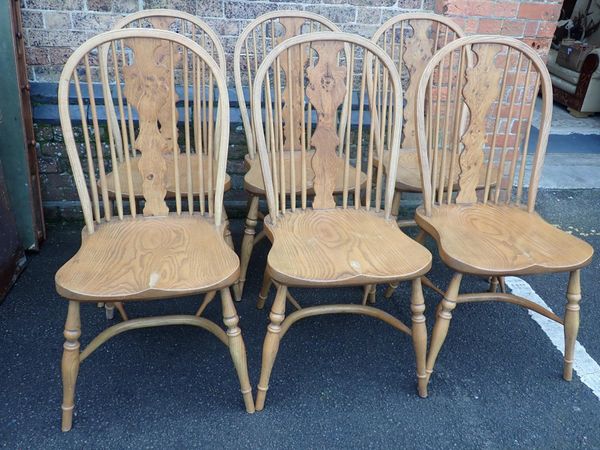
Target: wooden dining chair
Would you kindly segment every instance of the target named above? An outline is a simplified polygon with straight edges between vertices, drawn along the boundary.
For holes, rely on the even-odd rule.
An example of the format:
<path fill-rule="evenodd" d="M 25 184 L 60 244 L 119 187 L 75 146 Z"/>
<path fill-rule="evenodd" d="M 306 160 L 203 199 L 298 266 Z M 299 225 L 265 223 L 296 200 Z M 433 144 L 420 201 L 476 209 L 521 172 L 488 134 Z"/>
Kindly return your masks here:
<path fill-rule="evenodd" d="M 59 81 L 59 113 L 66 147 L 85 220 L 80 250 L 55 274 L 57 293 L 69 300 L 62 365 L 63 382 L 62 429 L 67 432 L 72 426 L 75 386 L 80 363 L 111 337 L 131 329 L 170 325 L 189 325 L 206 329 L 228 346 L 239 378 L 247 412 L 254 412 L 254 406 L 247 372 L 245 348 L 229 288 L 239 277 L 239 259 L 224 240 L 223 197 L 229 133 L 229 103 L 225 77 L 217 64 L 203 48 L 184 36 L 164 30 L 126 29 L 103 33 L 87 41 L 68 58 Z M 220 291 L 225 331 L 212 321 L 192 315 L 173 315 L 132 319 L 110 327 L 94 338 L 84 350 L 80 351 L 80 303 L 152 300 L 207 293 L 207 298 L 214 291 Z M 113 171 L 116 214 L 108 207 L 110 198 L 107 173 L 120 163 L 112 122 L 107 120 L 105 133 L 100 124 L 103 104 L 109 96 L 115 96 L 125 172 Z M 184 135 L 180 146 L 177 137 L 177 86 L 180 82 L 183 92 Z M 134 172 L 142 181 L 142 210 L 134 202 Z M 107 46 L 109 72 L 97 66 L 97 55 Z M 167 198 L 169 166 L 174 170 L 174 197 Z M 80 127 L 85 144 L 79 147 L 74 140 L 74 127 Z M 167 122 L 172 134 L 168 140 L 158 126 Z M 203 99 L 209 97 L 207 117 L 201 114 Z M 197 171 L 191 164 L 192 155 L 198 155 Z M 215 113 L 221 125 L 217 131 Z M 166 109 L 171 117 L 163 117 Z"/>
<path fill-rule="evenodd" d="M 404 105 L 403 116 L 400 121 L 402 128 L 402 137 L 394 199 L 392 209 L 395 215 L 399 215 L 402 193 L 421 193 L 420 169 L 416 147 L 416 128 L 415 103 L 418 83 L 426 65 L 434 54 L 450 42 L 464 36 L 463 30 L 450 18 L 433 13 L 416 12 L 401 14 L 391 18 L 378 29 L 371 39 L 384 49 L 396 64 L 399 73 L 405 75 L 404 82 L 406 87 L 403 98 Z M 490 289 L 495 291 L 499 284 L 504 292 L 503 278 L 491 277 Z M 443 295 L 442 291 L 425 276 L 422 281 L 424 285 Z M 389 156 L 386 143 L 383 143 L 384 168 L 388 168 Z M 483 189 L 485 182 L 485 171 L 481 170 L 477 189 Z M 398 221 L 400 226 L 416 226 L 414 219 Z M 397 286 L 393 284 L 386 289 L 385 297 L 390 298 Z M 423 243 L 425 235 L 421 230 L 416 237 L 418 242 Z M 471 64 L 471 53 L 466 52 L 466 64 Z M 496 175 L 495 165 L 492 169 L 492 175 Z M 458 180 L 454 179 L 455 186 Z"/>
<path fill-rule="evenodd" d="M 188 37 L 201 46 L 218 64 L 222 72 L 226 75 L 226 60 L 223 47 L 218 36 L 208 24 L 195 16 L 185 12 L 171 9 L 151 9 L 140 11 L 127 15 L 116 22 L 112 28 L 114 30 L 129 28 L 145 28 L 169 30 Z M 112 123 L 112 127 L 119 163 L 117 167 L 121 177 L 125 176 L 126 168 L 124 163 L 121 133 L 114 100 L 110 96 L 107 100 L 107 114 Z M 132 173 L 135 198 L 138 203 L 143 198 L 142 185 L 142 180 L 137 169 L 138 158 L 133 157 L 131 163 L 134 169 Z M 125 309 L 121 303 L 104 303 L 100 302 L 98 306 L 105 307 L 107 319 L 112 319 L 114 314 L 114 308 L 117 308 L 123 320 L 128 319 Z M 175 194 L 174 189 L 174 166 L 167 161 L 167 198 L 173 198 Z M 206 129 L 208 125 L 207 113 L 208 98 L 203 91 L 201 100 L 202 116 L 202 126 Z M 112 202 L 115 194 L 114 173 L 110 171 L 106 174 L 108 185 L 108 191 L 111 198 L 111 205 L 114 209 Z M 100 54 L 100 64 L 105 70 L 109 70 L 107 62 L 109 46 L 105 45 Z M 168 141 L 173 133 L 167 120 L 161 123 L 160 131 Z M 226 214 L 224 218 L 226 228 L 225 237 L 228 244 L 233 248 L 233 243 Z M 190 157 L 193 174 L 197 172 L 199 161 L 198 156 L 194 153 Z M 180 174 L 180 188 L 183 195 L 187 194 L 184 179 L 184 175 Z M 226 173 L 225 180 L 225 193 L 231 189 L 231 177 Z M 171 116 L 168 107 L 161 113 L 167 119 Z M 207 134 L 205 131 L 204 156 L 206 156 L 208 143 L 206 139 Z M 208 72 L 201 73 L 201 77 L 209 77 Z M 185 164 L 183 153 L 179 164 Z M 216 158 L 216 151 L 212 154 Z M 215 163 L 213 170 L 217 169 Z"/>
<path fill-rule="evenodd" d="M 393 213 L 398 216 L 402 192 L 421 193 L 420 171 L 416 146 L 416 131 L 415 102 L 418 83 L 424 68 L 434 54 L 450 42 L 464 36 L 462 29 L 451 18 L 431 13 L 415 12 L 401 14 L 391 18 L 382 25 L 372 37 L 372 41 L 384 49 L 395 63 L 399 73 L 405 75 L 405 88 L 403 92 L 403 115 L 400 119 L 402 129 L 401 148 L 400 152 L 393 206 Z M 383 160 L 385 169 L 389 163 L 389 153 L 384 142 Z M 400 226 L 415 225 L 414 221 L 400 222 Z"/>
<path fill-rule="evenodd" d="M 245 160 L 248 171 L 244 178 L 244 187 L 249 196 L 248 209 L 240 256 L 240 279 L 234 288 L 234 295 L 237 301 L 242 298 L 247 272 L 253 249 L 265 236 L 264 230 L 257 234 L 256 229 L 258 222 L 263 216 L 259 209 L 259 200 L 265 196 L 265 190 L 262 173 L 257 157 L 255 133 L 252 126 L 251 118 L 246 103 L 252 95 L 252 85 L 259 66 L 269 52 L 278 44 L 294 36 L 317 31 L 341 31 L 334 23 L 324 17 L 314 13 L 303 11 L 275 11 L 260 16 L 251 22 L 242 32 L 236 44 L 234 55 L 234 73 L 236 89 L 248 150 Z M 284 125 L 281 137 L 284 141 L 285 159 L 290 164 L 290 156 L 300 157 L 298 150 L 301 144 L 300 124 L 296 123 L 292 126 L 289 119 L 291 108 L 284 105 L 282 111 Z M 310 113 L 307 118 L 305 139 L 311 139 L 313 117 Z M 294 79 L 294 85 L 298 93 L 301 79 Z M 286 74 L 288 69 L 284 61 L 282 69 Z M 297 159 L 294 164 L 299 167 L 300 163 Z M 296 118 L 301 115 L 296 111 Z M 293 106 L 297 109 L 301 106 Z"/>
<path fill-rule="evenodd" d="M 390 178 L 384 180 L 382 169 L 375 176 L 372 163 L 376 152 L 374 135 L 384 133 L 384 127 L 377 126 L 368 111 L 385 110 L 388 95 L 374 96 L 375 89 L 366 89 L 366 79 L 371 77 L 374 87 L 383 84 L 385 93 L 390 91 L 395 106 L 390 112 L 395 119 L 401 115 L 401 81 L 392 61 L 383 50 L 365 38 L 345 33 L 319 32 L 289 38 L 266 55 L 255 76 L 252 95 L 252 118 L 269 211 L 264 220 L 267 235 L 272 243 L 267 262 L 266 277 L 277 283 L 277 294 L 271 309 L 270 320 L 263 348 L 262 366 L 256 404 L 257 411 L 263 409 L 270 376 L 281 338 L 296 321 L 316 315 L 341 313 L 360 314 L 375 317 L 412 336 L 416 355 L 419 395 L 426 396 L 424 364 L 426 341 L 424 307 L 420 276 L 430 269 L 431 253 L 400 230 L 391 211 L 400 139 L 399 127 L 392 128 Z M 308 287 L 319 288 L 366 285 L 401 280 L 412 281 L 412 327 L 407 326 L 386 312 L 365 304 L 340 304 L 305 307 L 285 316 L 286 294 L 289 287 Z M 290 123 L 299 123 L 300 143 L 297 156 L 288 162 L 283 134 L 283 107 L 299 104 L 299 108 L 290 107 Z M 314 112 L 317 118 L 316 129 L 307 139 L 308 116 Z M 358 110 L 344 109 L 345 99 L 358 96 Z M 345 131 L 340 138 L 339 126 L 342 114 Z M 367 183 L 361 181 L 362 167 L 366 169 Z M 288 79 L 306 80 L 298 84 L 287 83 Z M 283 65 L 296 73 L 284 75 Z M 343 186 L 341 192 L 335 193 L 338 182 Z"/>
<path fill-rule="evenodd" d="M 431 375 L 434 365 L 447 334 L 453 310 L 460 303 L 491 301 L 501 301 L 523 306 L 565 326 L 564 380 L 571 380 L 575 344 L 579 323 L 580 269 L 590 263 L 594 249 L 587 243 L 552 226 L 535 212 L 536 197 L 550 129 L 552 108 L 552 87 L 548 71 L 539 55 L 525 43 L 512 38 L 493 36 L 470 36 L 450 43 L 433 56 L 425 68 L 417 90 L 416 116 L 417 120 L 417 147 L 419 152 L 424 203 L 416 212 L 416 220 L 419 226 L 435 239 L 442 261 L 455 272 L 438 310 L 427 359 L 427 378 Z M 513 294 L 499 292 L 459 293 L 463 275 L 502 277 L 556 272 L 569 272 L 566 312 L 563 319 L 533 302 Z M 534 124 L 534 105 L 540 86 L 542 95 L 541 118 Z M 479 173 L 486 173 L 484 191 L 477 191 Z M 539 130 L 534 146 L 530 146 L 532 125 Z M 468 51 L 474 52 L 474 65 L 469 67 L 465 56 Z M 492 171 L 494 165 L 499 169 L 494 176 Z M 466 126 L 460 127 L 466 114 Z M 439 102 L 440 96 L 450 101 Z"/>

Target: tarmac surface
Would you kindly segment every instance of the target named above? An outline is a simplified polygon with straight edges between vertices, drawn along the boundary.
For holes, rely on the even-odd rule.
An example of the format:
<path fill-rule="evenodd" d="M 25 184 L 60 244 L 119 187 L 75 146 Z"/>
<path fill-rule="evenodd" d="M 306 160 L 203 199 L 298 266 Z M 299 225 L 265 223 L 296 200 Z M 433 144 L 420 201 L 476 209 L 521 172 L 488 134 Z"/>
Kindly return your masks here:
<path fill-rule="evenodd" d="M 430 383 L 428 399 L 418 398 L 411 338 L 374 319 L 346 314 L 306 319 L 294 325 L 282 342 L 272 376 L 265 411 L 251 415 L 245 413 L 238 383 L 227 349 L 210 333 L 192 327 L 167 327 L 130 331 L 109 341 L 82 364 L 78 378 L 74 427 L 70 433 L 60 432 L 61 396 L 60 363 L 67 303 L 56 294 L 53 281 L 56 270 L 77 251 L 80 241 L 80 225 L 67 224 L 49 227 L 47 240 L 39 254 L 31 257 L 28 266 L 0 308 L 0 375 L 4 385 L 0 392 L 0 446 L 7 448 L 197 448 L 325 448 L 600 448 L 600 400 L 576 373 L 571 383 L 562 380 L 562 355 L 525 309 L 501 303 L 459 305 Z M 538 211 L 549 221 L 600 248 L 600 190 L 542 190 L 538 196 Z M 269 244 L 265 242 L 257 246 L 243 300 L 237 306 L 246 347 L 251 381 L 254 389 L 259 377 L 262 343 L 268 321 L 268 309 L 257 310 L 255 305 Z M 581 325 L 578 340 L 593 359 L 600 362 L 600 258 L 596 257 L 582 273 Z M 523 277 L 557 314 L 565 308 L 566 274 Z M 194 313 L 199 304 L 198 296 L 179 299 L 126 305 L 130 317 L 171 313 Z M 296 289 L 292 291 L 302 305 L 361 301 L 360 288 L 342 289 Z M 378 288 L 376 305 L 410 324 L 409 284 L 401 286 L 390 300 L 383 298 L 384 285 Z M 108 325 L 103 312 L 94 305 L 82 306 L 82 346 Z M 429 278 L 444 289 L 451 273 L 436 258 Z M 426 289 L 427 323 L 430 332 L 439 296 Z M 461 292 L 485 290 L 486 280 L 466 276 Z M 205 315 L 221 324 L 219 302 L 213 302 Z M 238 249 L 243 222 L 234 220 L 232 228 Z"/>

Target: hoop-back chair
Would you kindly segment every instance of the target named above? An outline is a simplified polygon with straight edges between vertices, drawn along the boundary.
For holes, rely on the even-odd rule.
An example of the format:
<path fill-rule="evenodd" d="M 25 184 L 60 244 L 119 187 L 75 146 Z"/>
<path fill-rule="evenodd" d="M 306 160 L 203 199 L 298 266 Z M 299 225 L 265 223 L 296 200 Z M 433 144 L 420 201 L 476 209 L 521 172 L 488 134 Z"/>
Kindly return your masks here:
<path fill-rule="evenodd" d="M 412 336 L 416 355 L 420 394 L 426 396 L 424 364 L 426 341 L 424 307 L 420 276 L 429 270 L 432 256 L 426 249 L 403 233 L 397 225 L 391 209 L 400 140 L 399 129 L 394 127 L 391 149 L 391 178 L 385 180 L 381 169 L 374 174 L 373 159 L 376 154 L 374 135 L 383 132 L 371 120 L 366 107 L 381 109 L 388 95 L 374 96 L 377 84 L 383 83 L 390 90 L 397 106 L 390 112 L 395 117 L 401 115 L 401 82 L 393 63 L 383 50 L 367 39 L 344 33 L 320 32 L 290 38 L 271 51 L 258 69 L 253 85 L 252 116 L 269 211 L 264 220 L 267 235 L 273 244 L 268 256 L 266 277 L 277 283 L 277 294 L 271 309 L 269 325 L 264 343 L 261 374 L 256 403 L 257 410 L 263 409 L 270 376 L 281 338 L 292 324 L 301 319 L 315 315 L 339 313 L 362 314 L 375 317 Z M 305 307 L 285 316 L 287 287 L 319 287 L 360 286 L 400 280 L 412 280 L 412 330 L 390 314 L 366 304 L 343 304 Z M 283 124 L 281 118 L 284 105 L 304 104 L 306 99 L 311 107 L 290 108 L 290 123 L 300 122 L 300 157 L 287 164 L 285 143 L 281 140 Z M 307 117 L 314 109 L 317 119 L 316 130 L 306 139 Z M 359 111 L 344 108 L 345 99 L 358 95 Z M 343 121 L 346 129 L 341 140 L 337 124 L 340 111 L 346 116 Z M 287 83 L 288 78 L 306 80 L 298 86 Z M 284 64 L 297 72 L 297 76 L 283 73 Z M 374 89 L 366 89 L 368 77 L 372 78 Z M 362 166 L 366 169 L 367 183 L 362 182 Z M 342 182 L 342 191 L 336 194 L 336 184 Z M 308 196 L 311 187 L 315 197 Z"/>
<path fill-rule="evenodd" d="M 433 13 L 415 12 L 400 14 L 389 19 L 373 34 L 372 41 L 384 49 L 395 63 L 404 83 L 403 96 L 403 116 L 399 121 L 402 131 L 396 186 L 392 208 L 393 214 L 399 216 L 402 192 L 421 193 L 420 169 L 416 147 L 416 131 L 415 102 L 418 82 L 427 63 L 438 50 L 450 42 L 464 36 L 462 29 L 450 18 Z M 388 142 L 383 142 L 384 169 L 388 169 L 389 161 Z M 400 227 L 416 225 L 415 220 L 398 220 Z M 425 277 L 422 283 L 443 295 L 441 291 Z M 397 286 L 390 285 L 384 295 L 389 298 Z M 422 243 L 425 235 L 421 232 L 417 236 L 417 241 Z M 388 114 L 386 127 L 392 127 Z M 377 158 L 374 163 L 379 164 Z M 388 132 L 388 137 L 392 134 Z"/>
<path fill-rule="evenodd" d="M 81 246 L 76 255 L 60 268 L 55 277 L 57 293 L 69 300 L 62 368 L 64 391 L 62 429 L 68 431 L 72 424 L 76 380 L 80 363 L 108 339 L 126 330 L 165 325 L 189 325 L 207 329 L 228 346 L 239 378 L 247 411 L 252 412 L 254 408 L 247 371 L 245 350 L 236 312 L 229 289 L 239 276 L 239 259 L 224 240 L 223 198 L 229 127 L 228 92 L 222 70 L 203 48 L 184 36 L 161 30 L 127 29 L 103 33 L 89 40 L 73 53 L 65 65 L 59 83 L 59 112 L 66 147 L 85 220 Z M 110 327 L 95 338 L 84 350 L 80 351 L 80 303 L 163 299 L 220 291 L 226 333 L 214 322 L 192 315 L 175 315 L 133 319 Z M 100 127 L 100 104 L 110 96 L 115 96 L 125 172 L 114 171 L 116 214 L 110 209 L 107 173 L 119 163 L 112 122 L 108 119 L 106 134 Z M 176 84 L 183 85 L 184 143 L 180 148 L 177 142 Z M 130 200 L 134 193 L 133 178 L 135 169 L 142 180 L 143 210 Z M 208 128 L 202 128 L 199 112 L 203 92 L 209 92 Z M 174 169 L 174 197 L 167 202 L 167 174 L 169 163 Z M 94 64 L 100 51 L 109 46 L 107 72 Z M 167 139 L 158 127 L 159 120 L 170 123 L 171 139 Z M 74 140 L 74 127 L 80 127 L 84 143 L 79 147 Z M 192 171 L 191 156 L 198 154 L 198 171 Z M 162 117 L 165 105 L 170 105 L 170 118 Z M 221 123 L 217 137 L 215 110 Z M 206 136 L 208 144 L 206 158 L 203 147 Z M 131 162 L 135 157 L 139 161 L 135 168 Z M 203 79 L 202 71 L 211 74 Z"/>
<path fill-rule="evenodd" d="M 252 97 L 252 85 L 260 63 L 275 46 L 294 36 L 312 32 L 325 31 L 341 31 L 334 23 L 318 14 L 302 11 L 276 11 L 259 16 L 244 29 L 237 42 L 234 54 L 234 72 L 236 88 L 248 150 L 245 161 L 248 170 L 244 178 L 244 186 L 249 196 L 248 209 L 240 256 L 241 264 L 239 281 L 234 288 L 235 300 L 241 300 L 248 267 L 254 246 L 264 238 L 264 230 L 256 234 L 257 223 L 263 216 L 259 209 L 259 199 L 265 197 L 265 189 L 260 164 L 257 164 L 256 139 L 251 120 L 245 101 Z M 291 125 L 290 116 L 293 107 L 296 118 L 300 117 L 299 109 L 303 106 L 297 100 L 292 108 L 284 104 L 281 112 L 283 127 L 278 139 L 282 139 L 285 151 L 284 156 L 286 164 L 290 165 L 293 158 L 295 167 L 300 167 L 300 154 L 301 138 L 310 141 L 314 119 L 312 112 L 307 115 L 306 135 L 301 137 L 299 121 Z M 293 85 L 297 97 L 302 79 L 293 79 Z M 287 62 L 283 61 L 282 70 L 284 74 L 288 72 Z M 336 186 L 336 191 L 341 192 L 342 186 L 340 182 Z M 292 58 L 294 64 L 298 64 L 298 58 Z M 248 95 L 243 87 L 248 85 Z M 312 179 L 309 168 L 309 184 Z M 295 304 L 293 297 L 289 296 L 290 300 Z M 265 299 L 260 298 L 259 306 Z M 307 61 L 300 61 L 302 66 Z M 294 188 L 299 191 L 300 186 Z M 309 102 L 308 109 L 312 108 Z"/>
<path fill-rule="evenodd" d="M 218 36 L 208 24 L 195 16 L 185 12 L 169 9 L 150 9 L 136 12 L 123 17 L 114 24 L 111 30 L 116 30 L 128 28 L 140 28 L 161 29 L 176 32 L 191 39 L 205 49 L 218 64 L 224 74 L 226 74 L 226 61 L 223 47 Z M 113 98 L 109 97 L 107 101 L 107 111 L 108 119 L 112 121 L 112 128 L 119 162 L 118 169 L 120 176 L 124 177 L 126 170 L 123 154 L 121 132 Z M 138 162 L 137 158 L 132 158 L 131 163 L 134 169 L 132 173 L 135 197 L 138 202 L 143 197 L 142 188 L 142 181 L 136 168 Z M 206 92 L 201 92 L 200 107 L 201 122 L 206 131 L 208 125 L 208 105 L 209 99 Z M 168 104 L 161 114 L 166 119 L 161 122 L 160 131 L 167 140 L 171 139 L 172 133 L 171 126 L 169 122 L 170 113 Z M 173 198 L 175 194 L 174 189 L 174 167 L 168 160 L 167 175 L 167 198 Z M 107 319 L 112 319 L 116 305 L 123 320 L 129 319 L 121 303 L 105 303 Z M 109 49 L 106 45 L 100 53 L 101 67 L 108 71 L 107 61 Z M 107 177 L 109 195 L 114 198 L 114 173 L 108 172 Z M 197 172 L 199 161 L 197 156 L 194 152 L 190 158 L 193 173 Z M 225 218 L 226 227 L 225 236 L 227 242 L 233 249 L 233 244 L 226 215 Z M 226 173 L 225 182 L 225 193 L 231 188 L 231 177 Z M 183 175 L 180 175 L 180 190 L 185 195 L 187 187 L 183 181 Z M 207 153 L 207 138 L 208 134 L 205 130 L 203 147 L 205 157 Z M 201 77 L 209 77 L 210 73 L 206 72 L 201 73 Z M 177 101 L 181 100 L 177 93 Z M 179 164 L 186 164 L 183 160 Z M 97 306 L 104 306 L 100 302 Z M 217 152 L 212 152 L 215 157 Z M 184 158 L 183 153 L 179 158 Z M 216 169 L 215 163 L 212 170 Z"/>
<path fill-rule="evenodd" d="M 435 54 L 424 70 L 417 90 L 417 140 L 423 184 L 424 205 L 416 213 L 417 224 L 436 240 L 442 261 L 455 272 L 438 309 L 427 360 L 428 380 L 448 331 L 453 311 L 458 303 L 489 301 L 502 301 L 523 306 L 565 326 L 564 380 L 571 380 L 575 342 L 579 325 L 580 269 L 590 262 L 594 250 L 587 243 L 552 226 L 535 212 L 535 202 L 550 129 L 552 106 L 552 87 L 547 69 L 539 55 L 525 43 L 512 38 L 493 36 L 472 36 L 456 40 Z M 501 277 L 569 271 L 566 312 L 563 319 L 533 302 L 513 294 L 492 292 L 459 294 L 462 275 Z M 543 96 L 538 138 L 534 149 L 529 148 L 535 100 L 540 87 Z M 474 54 L 474 66 L 466 65 L 465 54 L 471 50 Z M 484 189 L 477 191 L 480 170 L 485 172 Z M 440 96 L 447 98 L 448 102 L 439 102 Z"/>

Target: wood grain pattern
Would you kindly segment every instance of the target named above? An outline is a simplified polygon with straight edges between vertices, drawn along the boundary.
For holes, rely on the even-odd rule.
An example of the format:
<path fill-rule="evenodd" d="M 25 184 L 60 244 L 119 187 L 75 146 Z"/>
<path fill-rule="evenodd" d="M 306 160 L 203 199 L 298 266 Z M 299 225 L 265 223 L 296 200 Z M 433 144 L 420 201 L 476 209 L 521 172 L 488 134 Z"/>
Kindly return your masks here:
<path fill-rule="evenodd" d="M 279 219 L 276 226 L 272 226 L 265 218 L 268 234 L 273 243 L 268 259 L 269 271 L 275 281 L 293 286 L 361 285 L 376 284 L 388 281 L 414 278 L 428 271 L 431 263 L 431 256 L 427 250 L 407 236 L 398 228 L 394 221 L 386 221 L 381 214 L 377 214 L 371 211 L 348 209 L 318 210 L 309 209 L 303 212 L 289 213 Z"/>
<path fill-rule="evenodd" d="M 339 159 L 336 152 L 339 143 L 336 122 L 336 116 L 337 110 L 344 100 L 346 89 L 345 79 L 346 75 L 346 68 L 338 64 L 338 53 L 344 49 L 344 42 L 328 41 L 314 43 L 313 48 L 319 56 L 318 64 L 306 70 L 309 83 L 305 93 L 317 112 L 317 127 L 311 139 L 311 145 L 316 149 L 311 159 L 311 165 L 314 173 L 313 184 L 315 195 L 312 205 L 314 209 L 326 209 L 335 207 L 335 200 L 333 194 L 339 165 L 335 162 Z"/>
<path fill-rule="evenodd" d="M 129 101 L 138 111 L 140 126 L 139 132 L 134 145 L 135 150 L 142 153 L 138 165 L 139 171 L 143 179 L 142 188 L 145 200 L 144 215 L 166 216 L 169 210 L 164 200 L 166 193 L 166 175 L 167 167 L 163 155 L 170 152 L 172 148 L 159 129 L 159 118 L 162 118 L 161 105 L 167 104 L 171 97 L 171 91 L 169 83 L 169 69 L 164 60 L 164 43 L 159 40 L 141 40 L 137 38 L 127 39 L 127 46 L 132 49 L 135 56 L 134 64 L 124 67 L 123 72 L 125 80 L 125 87 L 124 91 Z"/>
<path fill-rule="evenodd" d="M 190 159 L 191 173 L 195 176 L 191 176 L 192 192 L 195 196 L 201 194 L 198 173 L 202 173 L 202 181 L 204 185 L 202 192 L 204 196 L 209 195 L 208 189 L 209 179 L 216 179 L 217 173 L 217 166 L 212 167 L 213 173 L 211 178 L 208 171 L 209 167 L 205 160 L 201 165 L 200 158 L 197 154 L 191 154 Z M 175 172 L 173 154 L 168 154 L 163 157 L 166 165 L 165 180 L 166 198 L 172 198 L 175 194 Z M 136 197 L 143 197 L 143 179 L 139 169 L 140 157 L 135 157 L 130 159 L 131 172 L 133 192 Z M 188 195 L 187 183 L 188 175 L 186 171 L 180 169 L 179 176 L 182 195 Z M 109 194 L 114 195 L 115 191 L 114 184 L 115 175 L 114 171 L 106 175 L 106 180 Z M 122 180 L 127 178 L 127 168 L 125 163 L 120 163 L 117 168 L 118 175 Z M 183 168 L 187 167 L 187 155 L 181 154 L 179 158 L 179 167 Z M 231 178 L 226 173 L 224 190 L 227 191 L 231 189 Z M 129 197 L 128 192 L 124 192 L 123 195 Z"/>
<path fill-rule="evenodd" d="M 511 275 L 570 271 L 587 265 L 591 260 L 593 249 L 589 244 L 552 226 L 537 214 L 512 206 L 487 204 L 459 205 L 440 205 L 434 209 L 431 216 L 427 216 L 422 207 L 417 210 L 416 218 L 417 224 L 435 238 L 443 261 L 453 269 L 466 273 L 485 275 Z"/>
<path fill-rule="evenodd" d="M 456 203 L 477 203 L 477 188 L 484 159 L 483 148 L 485 144 L 487 116 L 491 106 L 498 97 L 500 90 L 500 81 L 503 75 L 502 70 L 497 68 L 494 62 L 501 47 L 487 46 L 474 47 L 474 51 L 477 55 L 477 63 L 475 67 L 466 69 L 466 83 L 463 90 L 464 100 L 470 112 L 470 119 L 468 127 L 462 138 L 464 147 L 459 157 L 460 172 L 459 179 L 459 191 L 456 199 Z"/>
<path fill-rule="evenodd" d="M 239 261 L 234 252 L 228 247 L 223 238 L 223 230 L 215 227 L 213 221 L 198 215 L 177 217 L 173 214 L 162 218 L 126 219 L 98 225 L 91 236 L 85 229 L 82 233 L 82 246 L 75 256 L 57 272 L 55 280 L 59 294 L 72 300 L 89 301 L 148 299 L 167 298 L 214 290 L 233 283 L 239 275 Z"/>

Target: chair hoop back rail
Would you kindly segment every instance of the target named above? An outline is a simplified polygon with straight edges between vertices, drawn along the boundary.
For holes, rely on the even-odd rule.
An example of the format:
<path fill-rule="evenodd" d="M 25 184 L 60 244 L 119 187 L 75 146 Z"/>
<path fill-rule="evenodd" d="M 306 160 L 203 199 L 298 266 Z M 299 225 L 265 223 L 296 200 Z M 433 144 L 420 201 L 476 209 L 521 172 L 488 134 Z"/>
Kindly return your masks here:
<path fill-rule="evenodd" d="M 415 215 L 417 224 L 436 240 L 441 258 L 455 273 L 438 308 L 427 359 L 427 380 L 431 375 L 436 359 L 446 337 L 453 311 L 458 303 L 492 301 L 511 303 L 535 311 L 564 326 L 565 350 L 563 376 L 565 380 L 571 380 L 575 344 L 579 323 L 580 269 L 590 262 L 594 250 L 587 243 L 550 225 L 535 212 L 536 196 L 550 129 L 552 109 L 552 88 L 549 73 L 542 59 L 530 46 L 516 39 L 497 36 L 469 36 L 451 42 L 433 56 L 425 68 L 418 87 L 416 108 L 417 138 L 424 202 Z M 513 294 L 497 293 L 493 284 L 489 292 L 460 294 L 460 285 L 464 274 L 498 277 L 569 271 L 566 308 L 564 319 L 531 301 Z M 535 103 L 540 87 L 542 95 L 537 141 L 532 155 L 529 150 Z M 473 51 L 473 64 L 469 64 L 465 55 Z M 531 173 L 527 174 L 528 159 L 532 160 Z M 477 183 L 484 173 L 483 190 Z"/>
<path fill-rule="evenodd" d="M 223 197 L 229 133 L 229 103 L 225 77 L 220 67 L 204 48 L 185 36 L 165 30 L 129 28 L 101 33 L 82 44 L 66 62 L 59 83 L 59 114 L 66 148 L 85 219 L 81 249 L 55 274 L 57 292 L 70 300 L 64 335 L 66 339 L 63 356 L 63 430 L 68 431 L 72 425 L 75 384 L 80 363 L 107 340 L 126 330 L 165 325 L 191 325 L 209 330 L 228 346 L 239 378 L 247 411 L 254 412 L 254 406 L 247 372 L 245 349 L 229 287 L 239 276 L 239 259 L 224 240 Z M 202 317 L 177 315 L 134 319 L 109 327 L 80 352 L 80 302 L 147 300 L 176 297 L 220 290 L 226 333 L 216 324 Z M 123 151 L 124 171 L 114 170 L 114 191 L 117 213 L 114 217 L 109 202 L 107 174 L 119 164 L 112 121 L 106 120 L 107 132 L 101 130 L 102 106 L 108 105 L 107 98 L 114 98 Z M 177 88 L 180 83 L 183 87 L 184 135 L 180 141 L 178 131 Z M 144 206 L 142 212 L 137 210 L 133 189 L 133 175 L 141 179 Z M 83 146 L 75 143 L 74 124 L 81 127 Z M 95 64 L 104 49 L 108 49 L 105 67 Z M 194 152 L 200 165 L 193 172 L 190 160 Z M 167 190 L 175 192 L 172 204 L 167 204 Z M 202 95 L 206 97 L 206 115 L 201 111 Z M 205 155 L 204 141 L 209 145 Z"/>
<path fill-rule="evenodd" d="M 421 277 L 430 267 L 431 257 L 428 251 L 404 234 L 397 226 L 391 210 L 400 140 L 400 127 L 391 127 L 392 139 L 385 138 L 384 120 L 375 120 L 388 112 L 395 123 L 402 114 L 402 88 L 400 78 L 390 57 L 378 46 L 365 38 L 341 32 L 316 32 L 290 38 L 275 47 L 264 59 L 256 73 L 252 95 L 252 118 L 270 215 L 264 218 L 266 232 L 273 244 L 269 254 L 265 279 L 271 278 L 277 288 L 263 349 L 263 359 L 256 404 L 257 411 L 263 409 L 270 376 L 280 341 L 291 325 L 303 318 L 329 314 L 361 314 L 377 318 L 412 336 L 416 356 L 420 395 L 425 396 L 425 362 L 426 336 Z M 285 317 L 285 303 L 288 287 L 372 286 L 378 282 L 401 281 L 412 280 L 411 309 L 413 313 L 413 326 L 409 327 L 387 313 L 371 306 L 354 304 L 320 305 L 300 309 Z M 300 122 L 301 144 L 298 150 L 300 167 L 294 167 L 295 158 L 286 159 L 287 150 L 282 135 L 282 108 L 296 102 L 303 107 L 290 109 L 290 123 Z M 392 165 L 389 177 L 384 179 L 383 169 L 373 173 L 373 160 L 376 154 L 375 134 L 389 140 Z M 317 115 L 316 127 L 309 140 L 305 139 L 307 115 L 313 112 Z M 344 107 L 358 95 L 358 111 Z M 283 73 L 283 64 L 296 70 L 297 74 Z M 347 127 L 340 140 L 339 122 Z M 304 81 L 298 85 L 287 85 L 289 79 Z M 389 98 L 393 106 L 389 111 L 384 102 Z M 362 177 L 362 167 L 366 167 L 366 183 Z M 314 194 L 311 202 L 308 198 L 309 188 Z M 308 179 L 309 166 L 313 175 Z M 338 193 L 335 185 L 342 185 Z"/>

